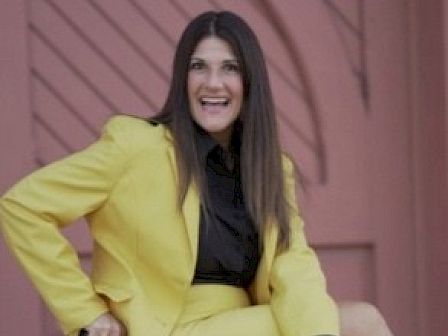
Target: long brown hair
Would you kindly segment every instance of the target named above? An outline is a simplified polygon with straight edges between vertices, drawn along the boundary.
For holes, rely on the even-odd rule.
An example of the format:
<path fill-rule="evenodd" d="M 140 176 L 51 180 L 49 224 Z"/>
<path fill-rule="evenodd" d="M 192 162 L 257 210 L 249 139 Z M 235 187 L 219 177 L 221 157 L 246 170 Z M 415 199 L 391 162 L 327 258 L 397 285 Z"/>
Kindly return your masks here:
<path fill-rule="evenodd" d="M 229 44 L 239 63 L 243 82 L 244 98 L 239 118 L 237 122 L 241 137 L 240 161 L 242 186 L 246 208 L 260 233 L 264 232 L 269 221 L 274 218 L 279 230 L 279 246 L 286 248 L 289 244 L 289 211 L 286 199 L 280 146 L 277 133 L 277 128 L 271 91 L 264 57 L 257 38 L 249 26 L 238 16 L 228 11 L 216 12 L 210 11 L 197 16 L 188 24 L 179 41 L 174 58 L 172 79 L 167 99 L 159 115 L 148 120 L 165 123 L 173 135 L 176 154 L 179 183 L 178 201 L 180 206 L 184 201 L 189 184 L 193 179 L 198 187 L 202 204 L 206 210 L 210 208 L 206 179 L 205 168 L 199 157 L 196 143 L 197 129 L 191 117 L 186 85 L 190 58 L 199 42 L 206 37 L 215 36 L 224 40 Z"/>

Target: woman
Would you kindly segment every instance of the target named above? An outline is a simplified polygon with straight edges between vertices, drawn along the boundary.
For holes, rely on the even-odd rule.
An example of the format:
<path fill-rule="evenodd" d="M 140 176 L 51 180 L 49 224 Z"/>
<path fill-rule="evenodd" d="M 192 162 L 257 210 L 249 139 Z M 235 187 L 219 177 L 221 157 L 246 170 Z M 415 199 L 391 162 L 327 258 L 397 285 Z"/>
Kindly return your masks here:
<path fill-rule="evenodd" d="M 154 336 L 237 335 L 277 336 L 310 335 L 339 335 L 339 319 L 336 305 L 326 292 L 325 281 L 314 253 L 306 244 L 294 194 L 293 165 L 287 157 L 281 155 L 267 73 L 262 53 L 255 35 L 242 19 L 229 12 L 207 12 L 194 19 L 184 31 L 176 51 L 172 82 L 167 100 L 159 116 L 146 120 L 124 116 L 113 117 L 105 126 L 101 139 L 86 149 L 35 172 L 13 187 L 0 202 L 2 228 L 7 241 L 67 334 Z M 87 217 L 94 242 L 93 269 L 90 279 L 81 271 L 74 251 L 57 229 L 81 216 Z M 368 306 L 341 306 L 342 327 L 357 327 L 352 321 L 365 318 L 367 323 L 382 323 Z M 368 329 L 365 323 L 353 333 Z"/>

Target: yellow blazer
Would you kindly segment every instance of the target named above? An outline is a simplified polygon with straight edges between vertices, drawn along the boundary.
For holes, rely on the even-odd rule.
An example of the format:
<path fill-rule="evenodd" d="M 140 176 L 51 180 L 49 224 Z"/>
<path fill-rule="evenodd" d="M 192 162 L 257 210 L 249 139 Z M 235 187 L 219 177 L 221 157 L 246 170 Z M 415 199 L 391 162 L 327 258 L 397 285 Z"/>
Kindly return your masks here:
<path fill-rule="evenodd" d="M 184 297 L 194 275 L 198 243 L 199 211 L 200 205 L 197 191 L 194 185 L 189 187 L 181 212 L 177 208 L 177 173 L 175 153 L 170 132 L 162 125 L 153 126 L 142 120 L 126 116 L 115 116 L 108 121 L 99 140 L 83 150 L 34 172 L 15 185 L 0 200 L 0 222 L 6 241 L 28 274 L 66 334 L 75 334 L 78 329 L 90 323 L 103 312 L 110 310 L 126 324 L 130 336 L 168 336 L 181 312 Z M 323 334 L 339 335 L 338 318 L 334 302 L 327 294 L 325 280 L 314 252 L 307 245 L 303 231 L 303 225 L 297 210 L 294 187 L 293 164 L 284 156 L 283 163 L 288 202 L 295 209 L 291 215 L 292 245 L 285 253 L 276 251 L 277 230 L 274 225 L 264 236 L 264 250 L 256 277 L 250 289 L 253 304 L 269 304 L 282 334 L 286 336 L 307 336 Z M 88 276 L 81 270 L 76 253 L 58 229 L 82 216 L 87 217 L 94 242 L 92 275 Z"/>

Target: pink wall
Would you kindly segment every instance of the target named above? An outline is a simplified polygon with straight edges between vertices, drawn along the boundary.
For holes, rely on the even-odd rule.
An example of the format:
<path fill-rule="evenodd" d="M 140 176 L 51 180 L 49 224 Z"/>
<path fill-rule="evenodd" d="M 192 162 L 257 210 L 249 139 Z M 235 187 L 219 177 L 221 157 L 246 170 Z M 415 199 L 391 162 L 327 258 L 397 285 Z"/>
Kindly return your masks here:
<path fill-rule="evenodd" d="M 122 112 L 144 115 L 157 111 L 166 93 L 174 44 L 189 17 L 207 9 L 226 8 L 240 13 L 256 31 L 266 52 L 279 120 L 283 146 L 300 167 L 302 183 L 299 194 L 310 240 L 321 257 L 333 295 L 340 300 L 351 299 L 372 301 L 381 309 L 397 335 L 442 335 L 448 333 L 448 326 L 442 315 L 448 298 L 445 284 L 448 280 L 446 244 L 448 234 L 446 225 L 448 124 L 446 107 L 448 68 L 444 68 L 448 53 L 443 42 L 448 37 L 448 9 L 441 0 L 429 2 L 421 0 L 373 1 L 242 1 L 238 0 L 108 1 L 74 2 L 8 0 L 0 13 L 0 66 L 2 73 L 0 77 L 0 192 L 37 165 L 50 162 L 84 146 L 94 140 L 102 124 L 112 114 Z M 0 240 L 0 335 L 58 335 L 54 323 Z M 77 247 L 87 269 L 90 255 L 90 243 L 83 225 L 75 225 L 67 234 Z M 22 316 L 27 316 L 27 324 L 21 323 Z"/>
<path fill-rule="evenodd" d="M 28 47 L 26 39 L 27 30 L 26 23 L 26 7 L 23 1 L 10 0 L 3 3 L 0 12 L 0 104 L 0 188 L 2 192 L 16 180 L 33 169 L 34 165 L 32 150 L 34 146 L 32 142 L 31 125 L 28 58 Z M 0 238 L 0 335 L 20 335 L 31 334 L 38 335 L 41 330 L 40 316 L 36 313 L 40 308 L 40 302 L 35 292 L 15 261 L 6 249 L 4 242 Z"/>

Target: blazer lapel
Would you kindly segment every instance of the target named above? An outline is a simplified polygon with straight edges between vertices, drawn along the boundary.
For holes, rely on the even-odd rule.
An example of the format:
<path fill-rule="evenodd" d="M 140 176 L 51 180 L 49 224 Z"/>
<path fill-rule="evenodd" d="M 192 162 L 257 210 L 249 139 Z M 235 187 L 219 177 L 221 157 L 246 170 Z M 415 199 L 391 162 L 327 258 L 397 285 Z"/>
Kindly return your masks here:
<path fill-rule="evenodd" d="M 182 207 L 182 211 L 185 221 L 188 236 L 190 243 L 190 249 L 192 258 L 195 264 L 196 261 L 198 248 L 198 235 L 199 231 L 200 211 L 200 202 L 198 193 L 195 185 L 192 183 L 189 187 L 184 201 Z"/>
<path fill-rule="evenodd" d="M 278 230 L 276 226 L 272 223 L 268 223 L 266 231 L 263 236 L 263 252 L 257 273 L 253 283 L 249 289 L 251 295 L 254 302 L 258 304 L 264 304 L 270 302 L 270 296 L 271 296 L 269 284 L 270 280 L 270 275 L 272 266 L 276 251 L 277 242 L 278 234 Z"/>
<path fill-rule="evenodd" d="M 184 219 L 186 231 L 187 233 L 190 245 L 190 250 L 193 263 L 195 264 L 196 262 L 198 247 L 198 239 L 200 215 L 200 203 L 199 194 L 196 185 L 192 182 L 189 187 L 184 201 L 182 205 L 182 214 Z M 172 141 L 172 137 L 168 130 L 166 130 L 166 136 L 169 141 L 168 151 L 171 163 L 172 168 L 176 183 L 178 183 L 178 177 L 176 160 L 174 147 Z"/>
<path fill-rule="evenodd" d="M 266 269 L 267 274 L 269 274 L 271 269 L 272 264 L 274 259 L 277 245 L 278 235 L 278 230 L 277 226 L 273 223 L 269 223 L 267 228 L 267 232 L 264 237 L 264 266 Z"/>

